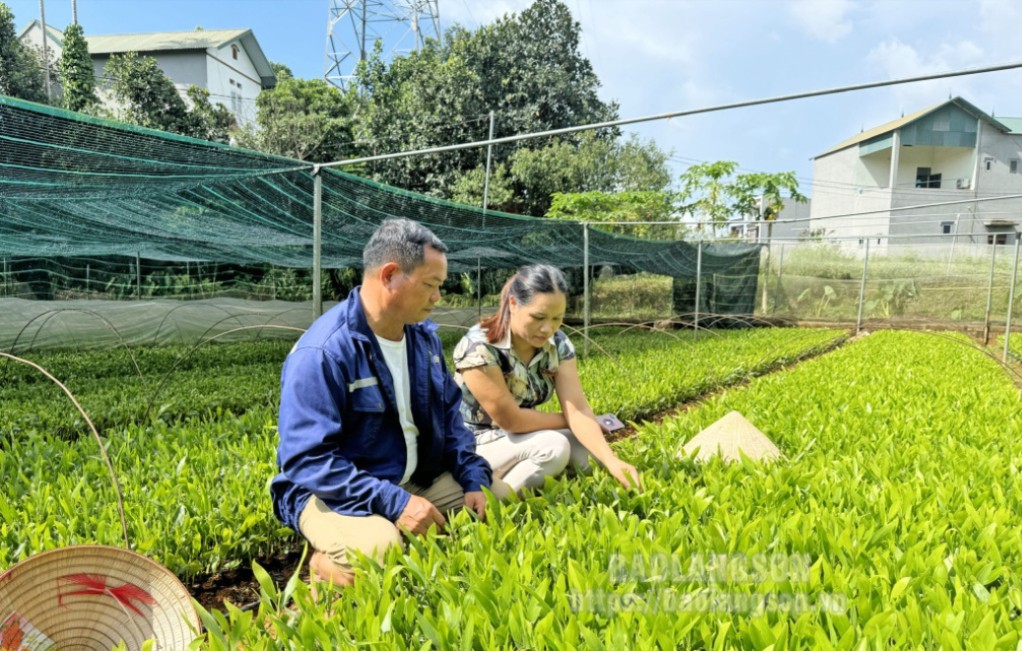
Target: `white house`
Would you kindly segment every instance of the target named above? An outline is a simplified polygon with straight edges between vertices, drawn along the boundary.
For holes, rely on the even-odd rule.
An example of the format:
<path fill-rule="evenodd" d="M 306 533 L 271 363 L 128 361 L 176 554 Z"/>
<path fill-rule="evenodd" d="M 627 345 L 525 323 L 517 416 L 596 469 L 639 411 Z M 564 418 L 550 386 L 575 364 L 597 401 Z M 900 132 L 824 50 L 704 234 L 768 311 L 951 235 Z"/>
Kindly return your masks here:
<path fill-rule="evenodd" d="M 86 37 L 98 84 L 103 87 L 104 67 L 111 56 L 131 52 L 154 58 L 161 69 L 175 84 L 183 97 L 189 85 L 209 90 L 211 101 L 229 108 L 241 125 L 252 121 L 256 114 L 256 97 L 262 89 L 271 88 L 276 84 L 276 77 L 269 62 L 250 29 L 238 30 L 204 30 L 117 35 L 95 35 Z M 34 20 L 22 30 L 19 40 L 38 49 L 42 49 L 42 31 L 39 21 Z M 58 60 L 62 51 L 63 37 L 61 30 L 47 24 L 47 46 L 52 60 Z"/>
<path fill-rule="evenodd" d="M 862 246 L 868 238 L 873 246 L 930 243 L 1013 244 L 1022 220 L 1022 199 L 1012 199 L 1010 195 L 1022 195 L 1022 118 L 995 118 L 958 96 L 861 133 L 814 157 L 814 188 L 810 212 L 812 229 L 825 229 L 829 235 L 852 238 L 852 244 Z"/>
<path fill-rule="evenodd" d="M 810 215 L 810 200 L 803 203 L 796 201 L 789 197 L 782 197 L 782 206 L 774 222 L 761 221 L 757 215 L 740 215 L 731 220 L 729 224 L 730 234 L 735 237 L 754 242 L 762 242 L 795 241 L 815 235 L 811 232 Z M 763 197 L 758 197 L 761 202 Z"/>

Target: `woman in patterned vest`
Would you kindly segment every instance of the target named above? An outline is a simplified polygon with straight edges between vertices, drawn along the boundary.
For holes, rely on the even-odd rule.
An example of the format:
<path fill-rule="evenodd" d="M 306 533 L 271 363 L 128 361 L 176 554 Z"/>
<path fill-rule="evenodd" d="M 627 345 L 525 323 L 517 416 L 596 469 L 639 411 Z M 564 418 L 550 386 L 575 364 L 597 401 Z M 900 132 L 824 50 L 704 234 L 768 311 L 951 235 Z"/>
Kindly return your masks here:
<path fill-rule="evenodd" d="M 455 378 L 462 390 L 461 415 L 476 437 L 477 453 L 491 463 L 495 478 L 501 478 L 515 490 L 541 488 L 547 476 L 557 476 L 571 463 L 578 470 L 587 470 L 592 456 L 624 486 L 641 490 L 641 481 L 636 468 L 616 457 L 607 442 L 580 385 L 575 350 L 567 335 L 559 330 L 565 314 L 568 287 L 562 272 L 553 266 L 536 264 L 523 267 L 503 286 L 499 311 L 470 329 L 454 350 Z M 551 399 L 555 391 L 563 411 L 556 413 L 537 412 L 536 407 Z"/>

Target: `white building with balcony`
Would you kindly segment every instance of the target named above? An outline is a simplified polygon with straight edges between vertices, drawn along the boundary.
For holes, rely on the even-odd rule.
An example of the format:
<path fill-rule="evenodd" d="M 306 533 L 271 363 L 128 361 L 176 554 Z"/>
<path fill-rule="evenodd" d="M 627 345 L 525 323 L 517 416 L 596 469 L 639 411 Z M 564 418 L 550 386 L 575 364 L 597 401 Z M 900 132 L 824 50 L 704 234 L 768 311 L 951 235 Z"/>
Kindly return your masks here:
<path fill-rule="evenodd" d="M 1022 118 L 994 118 L 960 97 L 954 98 L 861 133 L 815 156 L 810 221 L 813 229 L 824 229 L 829 234 L 862 246 L 870 238 L 872 246 L 886 249 L 887 245 L 931 243 L 990 244 L 1013 244 L 1022 218 Z"/>

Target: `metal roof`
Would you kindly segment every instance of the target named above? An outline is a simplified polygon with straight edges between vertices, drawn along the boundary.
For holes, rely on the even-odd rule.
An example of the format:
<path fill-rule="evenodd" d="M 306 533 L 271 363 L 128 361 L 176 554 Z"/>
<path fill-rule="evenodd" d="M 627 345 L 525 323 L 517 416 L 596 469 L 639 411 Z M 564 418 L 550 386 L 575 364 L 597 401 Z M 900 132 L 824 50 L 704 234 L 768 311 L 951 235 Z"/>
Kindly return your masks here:
<path fill-rule="evenodd" d="M 263 88 L 270 88 L 276 85 L 276 77 L 269 62 L 251 29 L 231 29 L 229 30 L 201 30 L 110 35 L 86 35 L 90 56 L 136 52 L 141 54 L 168 51 L 182 51 L 205 50 L 219 48 L 233 41 L 239 41 L 251 60 L 259 75 Z M 47 32 L 51 41 L 62 47 L 63 33 L 48 23 Z M 19 39 L 23 36 L 34 26 L 38 25 L 38 20 L 32 20 L 21 32 Z"/>
<path fill-rule="evenodd" d="M 47 34 L 50 36 L 48 40 L 54 42 L 61 50 L 63 46 L 63 35 L 62 31 L 47 23 Z M 28 32 L 32 27 L 39 24 L 39 20 L 33 20 L 24 27 L 18 35 L 18 39 L 21 40 Z"/>
<path fill-rule="evenodd" d="M 195 30 L 189 31 L 87 36 L 90 54 L 94 55 L 133 52 L 143 53 L 169 51 L 208 50 L 221 47 L 235 40 L 239 41 L 249 56 L 259 75 L 263 88 L 270 88 L 276 85 L 276 78 L 269 61 L 263 52 L 251 29 L 234 29 L 230 30 Z"/>
<path fill-rule="evenodd" d="M 1022 118 L 1018 117 L 1000 117 L 996 120 L 1009 129 L 1009 133 L 1013 135 L 1022 135 Z"/>
<path fill-rule="evenodd" d="M 977 118 L 983 119 L 1005 132 L 1012 133 L 1017 132 L 1000 120 L 994 118 L 959 96 L 954 98 L 920 110 L 892 121 L 864 131 L 826 150 L 813 158 L 819 158 L 896 130 L 950 104 L 954 105 Z M 1018 126 L 1022 128 L 1022 118 L 1017 118 Z"/>
<path fill-rule="evenodd" d="M 177 32 L 160 32 L 148 33 L 87 36 L 90 54 L 108 54 L 130 52 L 149 52 L 169 50 L 202 50 L 210 48 L 218 48 L 233 40 L 240 39 L 248 30 L 236 29 L 232 30 L 197 30 Z"/>

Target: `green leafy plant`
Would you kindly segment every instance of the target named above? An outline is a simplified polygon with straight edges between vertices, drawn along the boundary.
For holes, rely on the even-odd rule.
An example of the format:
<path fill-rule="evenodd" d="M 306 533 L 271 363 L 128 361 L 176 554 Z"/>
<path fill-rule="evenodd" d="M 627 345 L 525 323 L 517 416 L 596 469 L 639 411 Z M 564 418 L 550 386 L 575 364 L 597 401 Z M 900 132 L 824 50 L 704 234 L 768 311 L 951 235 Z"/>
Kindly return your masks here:
<path fill-rule="evenodd" d="M 816 286 L 807 288 L 800 293 L 795 302 L 800 305 L 807 303 L 810 305 L 813 316 L 820 318 L 824 314 L 829 306 L 838 299 L 838 294 L 832 285 L 827 284 L 817 287 Z"/>

